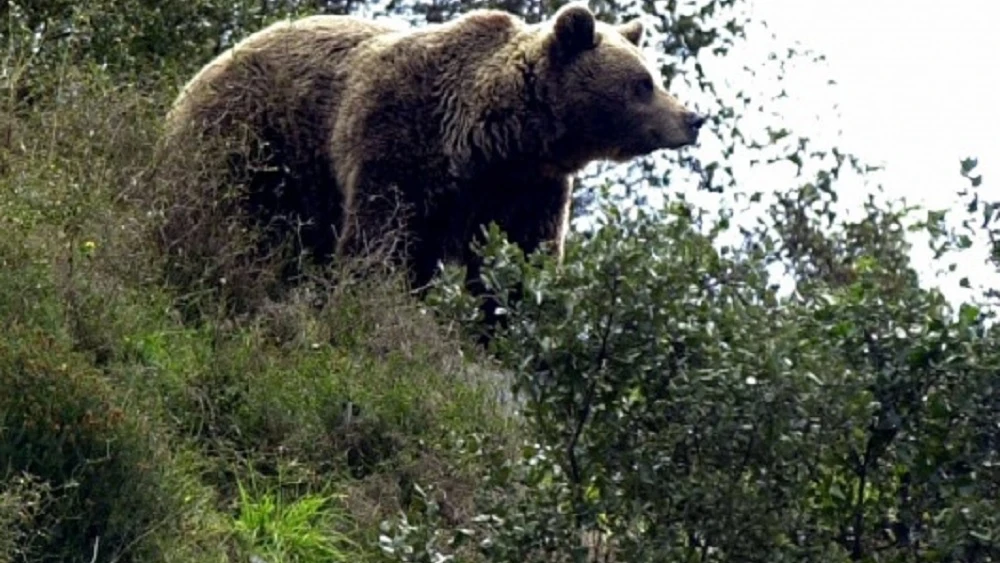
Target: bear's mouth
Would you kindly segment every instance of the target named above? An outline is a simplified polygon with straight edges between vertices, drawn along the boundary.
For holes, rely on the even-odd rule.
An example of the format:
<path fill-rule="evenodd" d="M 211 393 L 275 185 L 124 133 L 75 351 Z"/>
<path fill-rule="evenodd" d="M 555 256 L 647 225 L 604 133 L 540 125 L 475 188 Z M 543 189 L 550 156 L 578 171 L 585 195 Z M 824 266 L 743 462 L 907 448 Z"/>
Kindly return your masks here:
<path fill-rule="evenodd" d="M 647 156 L 662 150 L 678 150 L 696 143 L 697 137 L 693 138 L 689 137 L 679 141 L 676 137 L 667 137 L 656 133 L 652 133 L 642 138 L 637 138 L 633 143 L 613 148 L 610 155 L 611 159 L 617 162 L 623 162 L 640 157 Z"/>
<path fill-rule="evenodd" d="M 664 144 L 661 148 L 667 150 L 678 150 L 682 149 L 686 147 L 692 146 L 697 144 L 698 136 L 697 132 L 691 136 L 687 140 L 679 142 L 673 142 Z"/>
<path fill-rule="evenodd" d="M 675 130 L 664 133 L 654 130 L 650 132 L 650 144 L 653 148 L 648 152 L 654 152 L 658 150 L 677 150 L 697 144 L 700 132 L 696 129 L 688 129 L 684 131 Z"/>

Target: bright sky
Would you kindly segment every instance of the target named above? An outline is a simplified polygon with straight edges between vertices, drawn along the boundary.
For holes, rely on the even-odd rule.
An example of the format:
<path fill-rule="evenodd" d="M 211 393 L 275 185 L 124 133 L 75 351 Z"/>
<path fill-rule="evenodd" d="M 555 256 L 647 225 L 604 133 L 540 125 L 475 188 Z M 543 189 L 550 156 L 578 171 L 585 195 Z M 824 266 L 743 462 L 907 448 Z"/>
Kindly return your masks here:
<path fill-rule="evenodd" d="M 996 101 L 1000 39 L 994 25 L 998 11 L 995 0 L 957 0 L 947 3 L 924 0 L 841 0 L 837 2 L 810 0 L 754 0 L 754 14 L 771 22 L 771 29 L 781 37 L 796 40 L 828 56 L 831 71 L 840 84 L 839 92 L 844 112 L 845 134 L 871 157 L 884 159 L 892 170 L 886 184 L 927 185 L 930 197 L 943 195 L 932 183 L 953 184 L 960 158 L 976 154 L 982 156 L 981 165 L 997 169 L 994 155 L 1000 156 L 1000 104 Z"/>
<path fill-rule="evenodd" d="M 959 174 L 959 161 L 966 157 L 979 157 L 977 172 L 984 175 L 983 188 L 1000 186 L 1000 102 L 996 99 L 1000 80 L 1000 35 L 994 30 L 1000 7 L 995 0 L 954 0 L 949 3 L 924 0 L 752 0 L 754 16 L 765 19 L 781 43 L 795 41 L 827 56 L 827 65 L 800 65 L 787 75 L 785 86 L 796 98 L 778 110 L 794 129 L 811 136 L 843 129 L 843 141 L 836 143 L 867 161 L 884 164 L 886 170 L 879 178 L 889 197 L 907 197 L 907 202 L 947 207 L 968 184 Z M 982 265 L 983 249 L 960 264 L 960 269 L 981 279 L 990 274 L 996 283 L 1000 276 Z M 950 297 L 964 296 L 955 278 L 936 281 Z M 847 201 L 861 201 L 867 190 L 862 186 L 845 186 Z M 930 264 L 930 253 L 921 245 L 913 250 L 918 264 Z M 830 113 L 830 102 L 839 103 L 840 120 Z M 766 38 L 759 33 L 756 48 L 767 51 Z M 836 79 L 836 87 L 824 86 L 827 78 Z M 744 62 L 729 60 L 726 65 Z"/>

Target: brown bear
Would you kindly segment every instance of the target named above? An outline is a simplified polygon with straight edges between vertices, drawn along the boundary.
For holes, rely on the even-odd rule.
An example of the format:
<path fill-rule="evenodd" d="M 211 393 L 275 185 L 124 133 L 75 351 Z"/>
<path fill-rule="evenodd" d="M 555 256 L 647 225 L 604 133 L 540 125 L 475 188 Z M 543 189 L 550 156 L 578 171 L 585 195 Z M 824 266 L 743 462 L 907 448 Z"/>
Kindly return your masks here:
<path fill-rule="evenodd" d="M 470 281 L 477 279 L 478 263 L 469 246 L 484 225 L 494 222 L 527 253 L 546 245 L 560 257 L 570 214 L 572 175 L 598 158 L 620 162 L 661 149 L 678 148 L 695 143 L 705 117 L 688 110 L 663 89 L 656 72 L 644 61 L 638 47 L 644 30 L 638 19 L 615 26 L 598 21 L 586 6 L 576 3 L 563 6 L 550 21 L 530 25 L 502 11 L 476 10 L 447 23 L 411 30 L 348 16 L 317 16 L 274 24 L 250 36 L 209 64 L 185 87 L 168 116 L 169 135 L 187 131 L 219 137 L 246 130 L 257 140 L 253 150 L 262 163 L 230 159 L 235 171 L 247 177 L 249 212 L 283 236 L 295 229 L 297 243 L 319 261 L 363 251 L 365 243 L 392 227 L 405 226 L 406 245 L 400 249 L 415 287 L 431 280 L 439 263 L 456 262 L 468 266 Z"/>

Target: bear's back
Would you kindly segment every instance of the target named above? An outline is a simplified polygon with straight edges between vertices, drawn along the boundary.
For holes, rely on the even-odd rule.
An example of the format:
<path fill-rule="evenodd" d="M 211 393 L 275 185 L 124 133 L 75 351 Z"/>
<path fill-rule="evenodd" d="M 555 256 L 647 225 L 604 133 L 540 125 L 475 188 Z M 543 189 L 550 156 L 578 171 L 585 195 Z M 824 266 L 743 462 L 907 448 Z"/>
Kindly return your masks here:
<path fill-rule="evenodd" d="M 318 15 L 291 21 L 277 22 L 247 37 L 209 63 L 184 86 L 167 118 L 170 127 L 195 124 L 205 126 L 214 125 L 215 134 L 231 129 L 237 120 L 243 120 L 255 127 L 262 119 L 272 123 L 283 123 L 287 126 L 309 126 L 315 115 L 333 113 L 344 83 L 352 53 L 357 46 L 374 36 L 396 30 L 393 26 L 349 16 Z"/>

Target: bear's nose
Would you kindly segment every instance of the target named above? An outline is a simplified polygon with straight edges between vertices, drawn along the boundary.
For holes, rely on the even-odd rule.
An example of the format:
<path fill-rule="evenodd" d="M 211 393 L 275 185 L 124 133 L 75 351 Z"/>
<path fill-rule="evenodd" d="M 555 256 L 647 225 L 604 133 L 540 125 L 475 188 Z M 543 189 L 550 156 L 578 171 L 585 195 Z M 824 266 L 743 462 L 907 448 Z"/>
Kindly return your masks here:
<path fill-rule="evenodd" d="M 707 120 L 707 116 L 696 113 L 689 113 L 684 120 L 686 124 L 692 132 L 698 132 Z"/>

